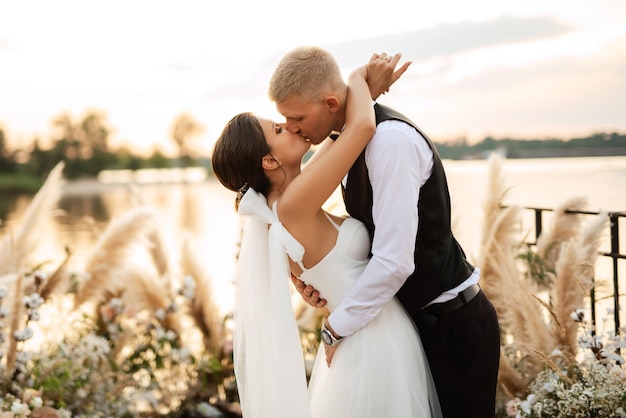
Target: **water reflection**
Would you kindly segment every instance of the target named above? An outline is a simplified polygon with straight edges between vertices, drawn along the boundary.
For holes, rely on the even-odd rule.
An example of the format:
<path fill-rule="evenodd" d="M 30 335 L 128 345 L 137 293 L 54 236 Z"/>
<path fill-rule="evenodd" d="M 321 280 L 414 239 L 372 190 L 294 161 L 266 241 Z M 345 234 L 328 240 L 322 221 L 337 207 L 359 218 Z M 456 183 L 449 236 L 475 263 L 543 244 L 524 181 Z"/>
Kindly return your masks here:
<path fill-rule="evenodd" d="M 67 184 L 59 204 L 61 212 L 57 214 L 49 230 L 42 230 L 38 257 L 44 259 L 63 260 L 65 245 L 69 246 L 74 253 L 69 266 L 80 270 L 109 221 L 139 204 L 152 206 L 159 214 L 159 226 L 171 259 L 177 260 L 183 240 L 189 239 L 211 275 L 220 307 L 225 310 L 232 306 L 233 294 L 232 283 L 239 236 L 240 222 L 234 210 L 234 194 L 224 189 L 214 179 L 205 182 L 184 184 L 146 184 L 134 186 L 107 184 L 92 182 L 74 182 Z M 590 203 L 590 210 L 626 210 L 626 195 L 620 192 L 626 188 L 626 157 L 598 157 L 593 158 L 526 160 L 507 160 L 504 165 L 505 181 L 511 188 L 506 203 L 553 208 L 573 197 L 586 196 Z M 453 208 L 453 227 L 456 235 L 471 259 L 476 259 L 479 254 L 482 226 L 482 206 L 485 200 L 488 166 L 485 161 L 445 161 Z M 31 200 L 29 195 L 5 195 L 0 198 L 1 234 L 22 217 Z M 597 277 L 610 280 L 612 276 L 610 259 L 601 257 L 598 262 Z M 523 229 L 533 228 L 532 214 L 528 213 L 523 221 Z M 625 263 L 621 260 L 619 265 L 622 282 L 626 276 Z M 626 249 L 626 234 L 621 233 L 621 253 Z M 602 245 L 603 252 L 609 249 L 608 235 Z M 626 219 L 622 218 L 620 224 L 622 232 L 626 231 Z M 547 214 L 544 222 L 548 223 L 551 215 Z"/>
<path fill-rule="evenodd" d="M 144 185 L 130 187 L 123 185 L 103 185 L 96 182 L 79 182 L 67 184 L 58 205 L 60 210 L 52 214 L 53 221 L 48 228 L 38 232 L 40 239 L 35 259 L 62 261 L 66 245 L 72 252 L 69 267 L 80 272 L 110 220 L 139 205 L 146 205 L 156 209 L 159 219 L 159 228 L 172 265 L 176 270 L 179 256 L 184 240 L 189 240 L 201 258 L 214 284 L 214 299 L 224 313 L 231 309 L 233 297 L 232 282 L 239 232 L 239 220 L 234 210 L 234 196 L 214 182 L 190 184 Z M 3 216 L 0 232 L 2 236 L 21 219 L 31 200 L 31 196 L 22 195 L 9 199 L 1 199 L 7 203 L 7 214 Z"/>

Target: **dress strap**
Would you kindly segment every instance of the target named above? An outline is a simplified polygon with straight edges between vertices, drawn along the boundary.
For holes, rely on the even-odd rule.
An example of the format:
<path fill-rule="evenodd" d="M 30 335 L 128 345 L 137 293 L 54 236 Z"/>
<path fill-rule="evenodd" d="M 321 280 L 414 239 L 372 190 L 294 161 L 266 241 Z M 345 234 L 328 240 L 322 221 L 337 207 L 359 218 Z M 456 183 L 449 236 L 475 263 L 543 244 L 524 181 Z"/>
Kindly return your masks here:
<path fill-rule="evenodd" d="M 332 225 L 334 226 L 337 231 L 339 231 L 341 227 L 341 225 L 337 224 L 332 218 L 326 211 L 323 211 L 326 217 L 331 224 Z"/>

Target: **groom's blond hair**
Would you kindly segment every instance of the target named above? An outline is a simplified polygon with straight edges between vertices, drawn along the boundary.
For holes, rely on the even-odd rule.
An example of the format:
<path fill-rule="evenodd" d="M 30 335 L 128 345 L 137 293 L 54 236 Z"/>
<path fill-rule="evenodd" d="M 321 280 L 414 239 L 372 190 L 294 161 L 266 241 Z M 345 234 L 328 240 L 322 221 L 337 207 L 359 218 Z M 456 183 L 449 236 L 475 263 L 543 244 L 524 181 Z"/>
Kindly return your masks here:
<path fill-rule="evenodd" d="M 319 47 L 309 46 L 294 48 L 284 56 L 276 67 L 271 79 L 268 93 L 271 101 L 279 103 L 293 96 L 298 96 L 306 100 L 314 100 L 327 94 L 345 95 L 346 85 L 342 78 L 339 67 L 334 57 L 327 51 Z"/>

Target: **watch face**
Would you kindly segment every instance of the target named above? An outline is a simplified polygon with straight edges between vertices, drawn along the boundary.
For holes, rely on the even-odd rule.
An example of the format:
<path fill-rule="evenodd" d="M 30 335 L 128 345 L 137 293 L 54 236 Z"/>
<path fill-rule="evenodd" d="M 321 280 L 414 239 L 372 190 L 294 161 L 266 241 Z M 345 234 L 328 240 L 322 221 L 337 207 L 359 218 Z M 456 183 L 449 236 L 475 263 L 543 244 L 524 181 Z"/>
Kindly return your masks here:
<path fill-rule="evenodd" d="M 326 345 L 333 345 L 333 343 L 332 339 L 328 330 L 322 330 L 321 334 L 321 338 Z"/>

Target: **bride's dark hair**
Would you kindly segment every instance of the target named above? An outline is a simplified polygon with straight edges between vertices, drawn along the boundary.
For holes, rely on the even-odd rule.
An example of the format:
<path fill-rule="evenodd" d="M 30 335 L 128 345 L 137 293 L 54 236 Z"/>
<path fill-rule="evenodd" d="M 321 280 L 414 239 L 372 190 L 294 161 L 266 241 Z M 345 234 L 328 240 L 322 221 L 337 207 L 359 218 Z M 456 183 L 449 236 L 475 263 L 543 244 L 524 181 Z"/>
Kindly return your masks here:
<path fill-rule="evenodd" d="M 214 145 L 212 156 L 212 168 L 215 175 L 222 185 L 235 192 L 246 191 L 249 186 L 256 191 L 265 195 L 268 190 L 270 183 L 262 167 L 262 158 L 270 152 L 259 120 L 253 113 L 248 112 L 235 115 L 225 127 Z"/>

